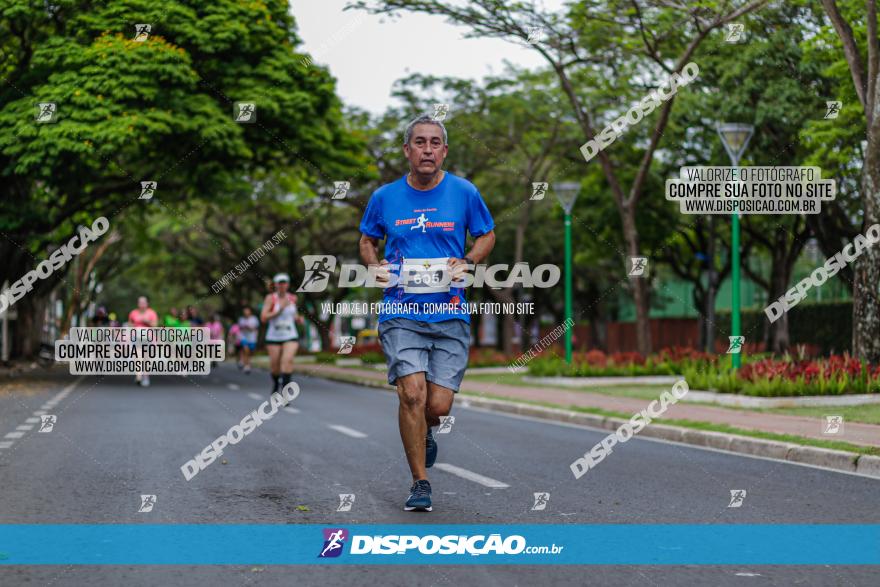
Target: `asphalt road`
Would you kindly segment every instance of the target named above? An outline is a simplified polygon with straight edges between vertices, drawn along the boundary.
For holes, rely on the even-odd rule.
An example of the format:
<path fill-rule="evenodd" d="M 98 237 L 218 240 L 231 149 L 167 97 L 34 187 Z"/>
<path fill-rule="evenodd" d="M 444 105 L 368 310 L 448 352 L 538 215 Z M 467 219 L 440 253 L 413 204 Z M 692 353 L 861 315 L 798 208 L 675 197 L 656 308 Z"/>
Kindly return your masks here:
<path fill-rule="evenodd" d="M 297 375 L 302 392 L 291 407 L 259 427 L 194 478 L 186 482 L 179 467 L 268 398 L 269 377 L 261 370 L 248 376 L 225 364 L 207 377 L 154 377 L 151 388 L 138 388 L 129 377 L 85 377 L 80 380 L 59 373 L 51 389 L 38 394 L 0 393 L 0 523 L 263 523 L 356 524 L 369 523 L 560 524 L 880 523 L 880 481 L 852 475 L 637 438 L 617 448 L 595 469 L 576 481 L 568 465 L 606 436 L 606 432 L 475 410 L 457 401 L 452 432 L 437 436 L 440 449 L 437 466 L 429 471 L 434 493 L 434 512 L 421 514 L 402 511 L 410 483 L 397 428 L 397 399 L 392 393 Z M 174 567 L 0 567 L 0 584 L 115 585 L 294 584 L 483 585 L 875 585 L 877 571 L 868 567 L 571 566 L 289 567 L 282 566 Z M 58 417 L 51 433 L 38 433 L 40 410 Z M 534 492 L 550 492 L 547 509 L 532 511 Z M 341 492 L 356 495 L 350 512 L 337 512 Z M 152 512 L 138 512 L 142 494 L 157 495 Z M 741 507 L 729 508 L 731 489 L 747 490 Z"/>

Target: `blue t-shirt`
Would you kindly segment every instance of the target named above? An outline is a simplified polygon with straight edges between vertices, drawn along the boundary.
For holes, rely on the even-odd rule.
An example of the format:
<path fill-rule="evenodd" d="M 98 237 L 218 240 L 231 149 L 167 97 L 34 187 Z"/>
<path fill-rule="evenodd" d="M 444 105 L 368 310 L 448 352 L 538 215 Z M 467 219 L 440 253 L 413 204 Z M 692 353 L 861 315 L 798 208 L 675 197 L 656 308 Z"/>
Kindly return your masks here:
<path fill-rule="evenodd" d="M 465 253 L 466 230 L 475 238 L 494 230 L 494 221 L 477 188 L 467 180 L 446 172 L 438 185 L 427 191 L 416 190 L 407 183 L 405 176 L 376 190 L 369 201 L 360 225 L 361 233 L 379 239 L 386 238 L 385 257 L 392 266 L 391 273 L 399 276 L 403 259 L 434 260 L 434 269 L 439 267 L 440 259 L 451 257 L 462 258 Z M 407 288 L 400 284 L 384 289 L 384 309 L 379 314 L 380 322 L 400 317 L 429 322 L 459 319 L 470 322 L 467 311 L 444 310 L 465 304 L 464 288 L 450 287 L 448 292 L 414 293 L 423 276 L 410 274 Z M 439 307 L 445 311 L 434 311 Z"/>

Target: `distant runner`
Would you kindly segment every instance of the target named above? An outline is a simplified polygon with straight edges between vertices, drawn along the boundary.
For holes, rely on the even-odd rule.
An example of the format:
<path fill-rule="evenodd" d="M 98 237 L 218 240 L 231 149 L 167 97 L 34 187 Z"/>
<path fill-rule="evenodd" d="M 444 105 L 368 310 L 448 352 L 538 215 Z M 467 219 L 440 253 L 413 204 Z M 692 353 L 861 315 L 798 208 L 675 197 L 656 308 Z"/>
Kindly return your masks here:
<path fill-rule="evenodd" d="M 466 180 L 440 169 L 448 151 L 446 130 L 442 123 L 428 116 L 421 116 L 410 123 L 405 131 L 403 150 L 409 162 L 410 174 L 376 190 L 369 201 L 360 225 L 360 252 L 364 263 L 377 268 L 377 281 L 387 284 L 391 270 L 404 277 L 398 285 L 385 289 L 383 302 L 403 305 L 429 303 L 459 305 L 465 303 L 463 288 L 436 285 L 448 277 L 455 282 L 469 266 L 483 261 L 492 250 L 495 240 L 493 219 L 477 188 Z M 413 482 L 404 510 L 432 510 L 431 487 L 425 470 L 436 462 L 437 448 L 430 427 L 440 425 L 440 418 L 448 415 L 467 366 L 470 341 L 470 318 L 468 312 L 450 311 L 443 313 L 379 312 L 379 337 L 387 360 L 389 384 L 396 385 L 399 398 L 399 427 Z M 476 239 L 471 250 L 465 255 L 466 232 Z M 385 259 L 378 260 L 379 241 L 385 238 Z"/>
<path fill-rule="evenodd" d="M 148 297 L 144 296 L 138 297 L 138 307 L 130 312 L 128 318 L 129 326 L 133 327 L 142 328 L 156 327 L 158 323 L 158 317 L 155 311 L 149 307 Z M 145 373 L 138 373 L 136 376 L 136 382 L 141 386 L 146 387 L 150 385 L 149 375 Z"/>
<path fill-rule="evenodd" d="M 178 310 L 174 307 L 170 307 L 168 314 L 163 317 L 163 327 L 173 327 L 177 328 L 181 327 L 182 323 L 179 317 Z"/>
<path fill-rule="evenodd" d="M 241 363 L 246 374 L 249 374 L 251 370 L 251 355 L 256 350 L 259 328 L 259 319 L 254 315 L 250 306 L 243 307 L 243 314 L 238 320 L 237 325 L 239 330 L 241 350 Z"/>
<path fill-rule="evenodd" d="M 210 339 L 214 341 L 224 341 L 225 338 L 224 333 L 224 329 L 220 315 L 215 313 L 210 321 L 204 325 L 209 330 Z M 212 361 L 212 367 L 217 365 L 220 361 Z"/>
<path fill-rule="evenodd" d="M 302 318 L 298 316 L 296 304 L 298 296 L 288 293 L 290 278 L 286 273 L 278 273 L 273 279 L 275 289 L 274 293 L 266 295 L 261 312 L 261 320 L 268 324 L 266 335 L 266 345 L 270 360 L 270 368 L 273 384 L 272 393 L 284 388 L 291 380 L 294 358 L 298 348 L 298 333 L 296 327 L 297 322 L 302 323 Z"/>

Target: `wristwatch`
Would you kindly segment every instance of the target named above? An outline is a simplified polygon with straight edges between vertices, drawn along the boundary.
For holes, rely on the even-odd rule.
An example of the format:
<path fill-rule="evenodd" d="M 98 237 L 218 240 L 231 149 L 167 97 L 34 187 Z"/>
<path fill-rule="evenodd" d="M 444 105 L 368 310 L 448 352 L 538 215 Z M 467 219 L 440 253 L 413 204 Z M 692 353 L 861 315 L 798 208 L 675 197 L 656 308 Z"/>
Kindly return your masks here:
<path fill-rule="evenodd" d="M 467 256 L 466 256 L 462 259 L 469 265 L 471 265 L 476 266 L 476 262 L 474 260 Z"/>

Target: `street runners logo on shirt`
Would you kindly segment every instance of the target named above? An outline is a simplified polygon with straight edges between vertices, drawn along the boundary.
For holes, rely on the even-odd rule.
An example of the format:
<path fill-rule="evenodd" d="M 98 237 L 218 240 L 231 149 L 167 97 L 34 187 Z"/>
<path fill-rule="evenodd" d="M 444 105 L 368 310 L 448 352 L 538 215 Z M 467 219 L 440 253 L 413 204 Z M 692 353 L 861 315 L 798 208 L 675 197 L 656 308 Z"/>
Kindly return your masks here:
<path fill-rule="evenodd" d="M 328 558 L 339 557 L 343 551 L 344 543 L 348 536 L 348 531 L 340 528 L 323 528 L 324 541 L 322 549 L 317 558 Z"/>
<path fill-rule="evenodd" d="M 455 231 L 455 221 L 430 221 L 423 211 L 418 217 L 413 218 L 399 219 L 395 220 L 395 226 L 400 226 L 411 225 L 410 230 L 420 230 L 421 233 L 426 233 L 427 229 L 441 229 L 444 231 Z"/>

